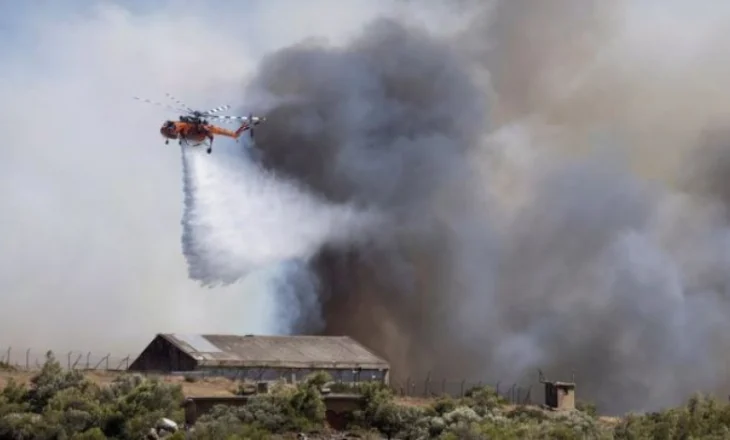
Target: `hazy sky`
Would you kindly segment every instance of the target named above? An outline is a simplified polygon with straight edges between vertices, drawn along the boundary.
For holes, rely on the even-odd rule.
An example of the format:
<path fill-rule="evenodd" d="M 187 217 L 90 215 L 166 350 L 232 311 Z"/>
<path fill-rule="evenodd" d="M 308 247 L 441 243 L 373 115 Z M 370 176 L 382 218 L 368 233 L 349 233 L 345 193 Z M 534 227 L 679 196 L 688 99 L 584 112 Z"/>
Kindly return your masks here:
<path fill-rule="evenodd" d="M 233 2 L 164 1 L 44 1 L 31 3 L 0 0 L 0 97 L 0 126 L 6 136 L 0 147 L 0 224 L 3 236 L 0 252 L 0 349 L 12 345 L 17 353 L 28 347 L 39 353 L 48 348 L 103 351 L 123 354 L 138 351 L 156 332 L 206 332 L 263 333 L 274 331 L 271 320 L 272 307 L 265 294 L 263 274 L 251 276 L 246 282 L 224 289 L 204 289 L 188 279 L 186 263 L 181 252 L 182 181 L 180 151 L 176 144 L 164 145 L 158 130 L 163 120 L 174 115 L 131 99 L 135 95 L 163 101 L 167 91 L 194 107 L 207 108 L 226 103 L 239 107 L 243 83 L 262 54 L 309 36 L 323 36 L 336 39 L 360 29 L 359 25 L 376 14 L 380 3 L 369 0 L 291 2 L 274 0 Z"/>
<path fill-rule="evenodd" d="M 165 146 L 158 132 L 162 121 L 175 115 L 131 99 L 135 95 L 164 101 L 166 91 L 201 109 L 227 103 L 240 108 L 243 87 L 263 54 L 316 35 L 338 41 L 360 31 L 362 25 L 381 13 L 409 6 L 393 0 L 279 0 L 159 1 L 42 0 L 27 2 L 0 0 L 0 128 L 5 134 L 0 150 L 0 351 L 11 344 L 18 355 L 28 347 L 38 354 L 47 349 L 111 352 L 116 355 L 135 354 L 158 332 L 268 333 L 277 331 L 274 306 L 266 289 L 269 270 L 252 275 L 246 281 L 227 288 L 205 289 L 189 279 L 181 244 L 183 201 L 180 151 L 176 144 Z M 625 10 L 623 41 L 612 41 L 594 64 L 578 65 L 586 69 L 570 76 L 579 87 L 575 100 L 542 110 L 549 117 L 553 109 L 573 131 L 582 126 L 583 116 L 600 121 L 626 118 L 626 125 L 649 138 L 637 155 L 646 150 L 651 167 L 671 150 L 678 133 L 694 135 L 706 121 L 728 115 L 726 95 L 715 92 L 728 76 L 725 58 L 711 53 L 721 46 L 709 44 L 728 27 L 711 25 L 727 22 L 729 7 L 710 2 L 644 0 Z M 432 1 L 407 11 L 436 30 L 449 29 L 460 19 L 443 5 L 451 2 Z M 562 77 L 554 84 L 559 92 L 570 91 Z M 656 134 L 657 126 L 674 128 L 663 137 Z M 603 90 L 619 90 L 608 100 Z M 629 86 L 614 89 L 623 77 Z M 696 75 L 687 75 L 690 64 Z"/>

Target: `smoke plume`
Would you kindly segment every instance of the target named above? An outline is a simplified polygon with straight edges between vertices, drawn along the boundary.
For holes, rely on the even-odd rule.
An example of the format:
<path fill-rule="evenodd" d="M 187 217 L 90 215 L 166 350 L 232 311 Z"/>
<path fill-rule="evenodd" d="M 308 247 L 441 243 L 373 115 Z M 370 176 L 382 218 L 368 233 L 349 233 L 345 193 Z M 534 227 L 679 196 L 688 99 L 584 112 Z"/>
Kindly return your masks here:
<path fill-rule="evenodd" d="M 723 86 L 730 47 L 724 11 L 709 11 L 715 21 L 696 26 L 709 14 L 698 5 L 689 18 L 683 6 L 674 5 L 662 16 L 647 2 L 556 1 L 497 1 L 488 8 L 463 2 L 465 21 L 453 32 L 435 32 L 394 17 L 377 19 L 343 47 L 310 41 L 272 53 L 261 64 L 248 95 L 267 96 L 276 103 L 267 113 L 268 123 L 256 132 L 263 166 L 278 179 L 291 179 L 328 204 L 347 204 L 382 216 L 377 228 L 343 228 L 353 232 L 348 239 L 331 241 L 331 235 L 316 229 L 302 242 L 295 231 L 250 231 L 281 243 L 266 261 L 302 255 L 318 282 L 302 277 L 309 307 L 289 323 L 292 332 L 349 334 L 390 359 L 396 378 L 426 376 L 515 382 L 535 375 L 538 367 L 556 379 L 568 379 L 574 370 L 582 398 L 595 401 L 605 411 L 644 410 L 677 403 L 695 391 L 727 391 L 724 354 L 730 345 L 723 336 L 730 329 L 727 268 L 730 262 L 728 216 L 728 166 L 730 95 Z M 200 253 L 210 279 L 225 280 L 244 263 L 225 252 L 227 240 L 243 237 L 232 210 L 227 213 L 233 226 L 212 255 Z"/>
<path fill-rule="evenodd" d="M 282 305 L 277 312 L 280 317 L 276 326 L 281 332 L 290 332 L 301 317 L 305 315 L 310 328 L 317 331 L 321 326 L 316 277 L 303 264 L 325 244 L 335 245 L 369 235 L 364 230 L 371 224 L 375 224 L 375 216 L 346 205 L 335 206 L 299 189 L 295 184 L 260 171 L 247 158 L 246 150 L 237 145 L 222 144 L 215 147 L 215 154 L 210 156 L 201 149 L 182 148 L 183 185 L 185 198 L 182 244 L 190 278 L 205 286 L 231 285 L 257 270 L 267 272 L 268 283 L 274 285 Z M 287 263 L 275 271 L 271 267 L 282 262 Z"/>

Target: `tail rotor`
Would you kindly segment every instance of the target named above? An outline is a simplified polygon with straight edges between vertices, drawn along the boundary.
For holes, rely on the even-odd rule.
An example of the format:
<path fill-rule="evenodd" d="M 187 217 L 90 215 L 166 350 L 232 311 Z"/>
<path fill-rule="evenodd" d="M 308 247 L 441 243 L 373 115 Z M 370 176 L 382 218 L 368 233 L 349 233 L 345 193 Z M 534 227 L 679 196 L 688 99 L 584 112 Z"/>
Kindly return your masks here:
<path fill-rule="evenodd" d="M 250 113 L 248 118 L 250 134 L 250 137 L 253 142 L 254 139 L 254 126 L 253 115 L 254 114 Z"/>

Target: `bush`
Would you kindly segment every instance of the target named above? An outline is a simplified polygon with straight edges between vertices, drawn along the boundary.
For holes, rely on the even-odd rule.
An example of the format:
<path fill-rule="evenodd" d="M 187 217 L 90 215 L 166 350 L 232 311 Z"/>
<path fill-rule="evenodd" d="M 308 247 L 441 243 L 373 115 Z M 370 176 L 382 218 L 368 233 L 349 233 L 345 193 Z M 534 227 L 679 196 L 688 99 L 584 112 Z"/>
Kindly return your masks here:
<path fill-rule="evenodd" d="M 363 395 L 363 408 L 350 414 L 348 428 L 360 431 L 360 438 L 437 439 L 495 439 L 516 440 L 561 439 L 636 440 L 660 438 L 730 439 L 730 405 L 704 396 L 694 396 L 682 407 L 641 415 L 629 415 L 610 424 L 597 417 L 595 406 L 580 402 L 575 411 L 553 412 L 534 407 L 509 405 L 492 388 L 482 387 L 472 389 L 462 398 L 441 397 L 424 406 L 400 404 L 388 387 L 377 383 L 337 384 L 338 389 Z M 182 387 L 135 375 L 122 375 L 108 386 L 100 387 L 89 381 L 78 371 L 64 371 L 50 352 L 42 370 L 25 387 L 10 379 L 0 393 L 0 437 L 19 440 L 40 439 L 97 440 L 111 438 L 123 440 L 143 438 L 162 416 L 182 423 Z M 193 431 L 187 434 L 180 432 L 166 438 L 170 440 L 195 439 L 250 439 L 289 438 L 297 432 L 315 433 L 326 430 L 325 407 L 321 391 L 332 380 L 326 374 L 316 373 L 297 386 L 281 384 L 274 386 L 269 394 L 250 396 L 247 405 L 235 408 L 219 406 L 199 418 Z"/>
<path fill-rule="evenodd" d="M 0 361 L 0 371 L 16 371 L 17 369 L 16 367 L 4 361 Z"/>
<path fill-rule="evenodd" d="M 577 401 L 576 404 L 576 409 L 589 415 L 595 417 L 597 414 L 597 408 L 594 404 L 582 401 Z"/>
<path fill-rule="evenodd" d="M 318 373 L 309 377 L 297 387 L 276 387 L 268 394 L 250 396 L 246 405 L 235 408 L 219 405 L 209 413 L 200 417 L 196 423 L 195 438 L 207 439 L 232 438 L 266 438 L 271 434 L 283 434 L 289 432 L 313 432 L 323 429 L 325 420 L 325 407 L 320 390 L 323 385 L 330 380 L 329 376 Z"/>
<path fill-rule="evenodd" d="M 616 428 L 614 438 L 619 439 L 670 438 L 724 439 L 730 437 L 730 405 L 705 396 L 698 395 L 690 398 L 684 407 L 641 415 L 630 415 L 622 420 Z"/>
<path fill-rule="evenodd" d="M 89 381 L 78 371 L 64 371 L 50 351 L 41 371 L 31 379 L 29 386 L 22 386 L 11 380 L 0 393 L 0 438 L 33 439 L 71 438 L 76 439 L 101 439 L 110 437 L 120 439 L 138 439 L 143 437 L 160 417 L 166 417 L 182 423 L 182 391 L 179 385 L 168 385 L 155 380 L 147 380 L 137 376 L 122 376 L 109 386 L 103 389 Z"/>

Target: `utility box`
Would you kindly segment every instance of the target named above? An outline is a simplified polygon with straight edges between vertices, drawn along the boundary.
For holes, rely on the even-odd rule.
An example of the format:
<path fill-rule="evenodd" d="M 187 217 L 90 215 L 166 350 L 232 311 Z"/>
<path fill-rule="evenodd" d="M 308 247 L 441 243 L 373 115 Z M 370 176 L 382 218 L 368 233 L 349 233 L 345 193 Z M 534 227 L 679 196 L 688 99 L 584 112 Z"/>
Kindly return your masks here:
<path fill-rule="evenodd" d="M 569 382 L 560 382 L 546 381 L 541 371 L 539 371 L 539 382 L 544 384 L 545 406 L 554 410 L 575 410 L 575 381 Z"/>
<path fill-rule="evenodd" d="M 545 387 L 545 405 L 554 410 L 571 410 L 575 409 L 575 384 L 571 382 L 543 382 Z"/>

